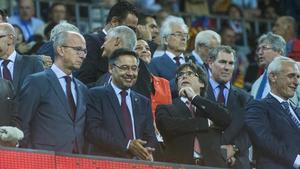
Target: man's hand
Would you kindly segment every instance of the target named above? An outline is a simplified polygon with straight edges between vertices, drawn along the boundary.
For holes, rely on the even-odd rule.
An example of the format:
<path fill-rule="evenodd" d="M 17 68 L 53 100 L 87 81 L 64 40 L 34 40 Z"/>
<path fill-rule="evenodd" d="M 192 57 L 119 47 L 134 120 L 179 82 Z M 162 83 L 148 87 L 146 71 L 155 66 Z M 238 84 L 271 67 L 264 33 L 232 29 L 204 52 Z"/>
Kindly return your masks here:
<path fill-rule="evenodd" d="M 148 27 L 143 25 L 138 25 L 137 28 L 137 37 L 147 41 L 151 41 L 152 39 L 151 33 Z"/>
<path fill-rule="evenodd" d="M 144 145 L 148 142 L 138 139 L 134 140 L 132 140 L 129 145 L 129 151 L 134 155 L 140 159 L 145 160 L 149 160 L 153 159 L 151 153 L 152 152 L 151 149 L 147 148 L 144 148 Z"/>
<path fill-rule="evenodd" d="M 192 100 L 196 95 L 196 94 L 192 88 L 190 87 L 182 87 L 179 92 L 179 96 L 180 96 L 188 98 L 189 101 L 193 101 Z"/>

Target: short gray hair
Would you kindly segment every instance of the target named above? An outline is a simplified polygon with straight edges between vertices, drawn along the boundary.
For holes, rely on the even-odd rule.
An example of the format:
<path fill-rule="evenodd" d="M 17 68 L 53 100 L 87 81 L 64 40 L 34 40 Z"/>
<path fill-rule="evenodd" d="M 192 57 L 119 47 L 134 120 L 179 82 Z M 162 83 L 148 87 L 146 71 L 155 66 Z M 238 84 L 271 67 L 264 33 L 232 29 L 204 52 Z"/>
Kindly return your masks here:
<path fill-rule="evenodd" d="M 206 46 L 210 47 L 210 42 L 212 38 L 215 38 L 217 40 L 218 44 L 218 46 L 221 45 L 221 39 L 220 35 L 216 32 L 211 30 L 205 30 L 200 32 L 196 35 L 195 42 L 195 47 L 196 49 L 197 45 L 201 44 L 205 44 Z"/>
<path fill-rule="evenodd" d="M 129 50 L 134 50 L 137 42 L 137 38 L 135 32 L 133 30 L 126 26 L 122 25 L 123 26 L 118 26 L 110 29 L 107 34 L 107 37 L 116 37 L 120 38 L 122 44 L 123 44 L 122 48 L 131 49 Z"/>
<path fill-rule="evenodd" d="M 217 47 L 210 50 L 209 49 L 209 54 L 208 54 L 211 61 L 215 61 L 217 59 L 218 55 L 221 51 L 225 53 L 232 54 L 233 54 L 235 62 L 236 60 L 236 55 L 235 57 L 236 53 L 235 50 L 230 47 L 230 46 L 225 45 L 221 45 Z"/>
<path fill-rule="evenodd" d="M 284 56 L 285 54 L 286 47 L 286 43 L 284 39 L 283 40 L 282 36 L 274 34 L 275 33 L 269 32 L 267 34 L 263 34 L 263 35 L 259 37 L 258 41 L 258 45 L 263 43 L 270 44 L 272 46 L 273 50 L 280 52 L 280 54 Z"/>
<path fill-rule="evenodd" d="M 290 58 L 282 56 L 277 56 L 279 57 L 274 58 L 272 62 L 269 64 L 267 72 L 269 76 L 270 73 L 274 73 L 276 74 L 280 72 L 281 70 L 282 72 L 282 63 L 285 62 L 292 62 L 296 64 L 298 67 L 297 62 Z"/>
<path fill-rule="evenodd" d="M 79 29 L 75 26 L 71 24 L 66 22 L 61 22 L 63 23 L 60 23 L 54 27 L 51 31 L 50 36 L 50 40 L 53 41 L 54 41 L 54 37 L 60 33 L 66 31 L 71 31 L 79 33 Z"/>
<path fill-rule="evenodd" d="M 183 18 L 170 15 L 170 16 L 167 17 L 163 22 L 160 29 L 160 34 L 162 38 L 162 40 L 164 40 L 166 36 L 170 35 L 172 32 L 172 26 L 175 25 L 181 26 L 182 29 L 187 33 L 188 33 L 188 27 L 185 23 L 183 19 Z M 162 44 L 164 44 L 163 42 Z"/>

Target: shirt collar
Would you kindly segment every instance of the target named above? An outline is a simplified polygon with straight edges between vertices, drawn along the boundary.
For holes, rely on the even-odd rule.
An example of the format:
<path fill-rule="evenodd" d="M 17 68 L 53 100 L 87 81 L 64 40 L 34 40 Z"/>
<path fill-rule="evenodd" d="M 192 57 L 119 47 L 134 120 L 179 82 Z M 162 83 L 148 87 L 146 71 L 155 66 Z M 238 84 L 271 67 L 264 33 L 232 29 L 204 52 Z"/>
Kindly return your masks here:
<path fill-rule="evenodd" d="M 219 87 L 220 84 L 214 80 L 212 79 L 214 78 L 210 78 L 209 80 L 211 85 L 213 89 L 214 90 Z M 230 89 L 230 81 L 227 81 L 229 82 L 225 83 L 226 88 L 229 89 Z"/>
<path fill-rule="evenodd" d="M 180 97 L 181 101 L 183 101 L 185 103 L 189 100 L 185 97 Z"/>
<path fill-rule="evenodd" d="M 287 101 L 288 103 L 288 100 L 285 100 L 271 92 L 269 93 L 278 101 L 280 102 L 278 103 L 286 102 Z"/>
<path fill-rule="evenodd" d="M 107 31 L 104 29 L 102 29 L 102 32 L 106 35 L 107 35 Z"/>
<path fill-rule="evenodd" d="M 173 61 L 174 59 L 172 58 L 176 57 L 174 54 L 169 51 L 166 51 L 166 53 Z M 182 52 L 179 56 L 181 58 L 179 59 L 184 59 L 184 56 Z"/>
<path fill-rule="evenodd" d="M 112 80 L 111 82 L 111 85 L 114 90 L 115 94 L 118 96 L 122 90 L 123 89 L 121 89 L 114 84 Z M 130 89 L 125 90 L 127 91 L 128 95 L 126 96 L 129 96 L 131 91 Z"/>
<path fill-rule="evenodd" d="M 56 64 L 53 64 L 51 67 L 51 68 L 57 77 L 59 79 L 64 77 L 65 76 L 71 76 L 69 77 L 73 78 L 71 73 L 71 75 L 68 75 L 61 70 Z"/>
<path fill-rule="evenodd" d="M 16 51 L 14 50 L 12 54 L 6 59 L 10 60 L 13 64 L 15 62 L 16 56 Z"/>

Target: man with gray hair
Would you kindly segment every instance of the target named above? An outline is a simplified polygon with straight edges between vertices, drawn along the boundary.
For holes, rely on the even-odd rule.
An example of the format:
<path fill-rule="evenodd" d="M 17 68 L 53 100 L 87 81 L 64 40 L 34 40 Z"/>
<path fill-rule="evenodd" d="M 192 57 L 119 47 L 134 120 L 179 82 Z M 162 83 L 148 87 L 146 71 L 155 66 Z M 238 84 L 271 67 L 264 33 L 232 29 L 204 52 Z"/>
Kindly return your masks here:
<path fill-rule="evenodd" d="M 0 23 L 0 44 L 1 42 L 0 49 L 0 63 L 1 67 L 0 72 L 0 76 L 4 79 L 11 81 L 14 87 L 16 95 L 19 91 L 23 82 L 26 77 L 27 76 L 34 73 L 39 72 L 44 70 L 43 65 L 41 61 L 38 57 L 34 56 L 24 56 L 17 53 L 15 49 L 16 39 L 16 33 L 12 25 L 8 23 Z"/>
<path fill-rule="evenodd" d="M 18 113 L 22 122 L 21 127 L 24 132 L 25 137 L 20 146 L 25 148 L 40 149 L 60 152 L 73 153 L 78 154 L 83 152 L 84 139 L 85 117 L 87 94 L 87 87 L 73 76 L 72 72 L 77 69 L 79 69 L 87 53 L 85 40 L 80 33 L 69 31 L 64 31 L 54 36 L 53 46 L 55 50 L 55 60 L 53 65 L 45 71 L 28 76 L 24 82 L 18 99 L 19 103 Z"/>
<path fill-rule="evenodd" d="M 279 56 L 274 59 L 268 66 L 268 80 L 271 87 L 270 93 L 262 100 L 253 100 L 247 105 L 245 117 L 245 125 L 248 130 L 249 135 L 253 144 L 257 147 L 256 152 L 257 164 L 256 168 L 263 169 L 293 169 L 291 168 L 299 169 L 300 165 L 300 149 L 299 145 L 300 139 L 300 128 L 299 109 L 292 106 L 290 100 L 295 94 L 296 89 L 299 84 L 299 79 L 300 73 L 296 62 L 290 58 Z"/>
<path fill-rule="evenodd" d="M 192 55 L 187 59 L 189 59 L 197 65 L 201 67 L 208 73 L 209 56 L 208 55 L 209 49 L 211 49 L 221 45 L 221 38 L 219 34 L 214 31 L 210 30 L 206 30 L 199 32 L 196 36 L 194 45 L 195 45 L 193 52 L 192 50 Z"/>
<path fill-rule="evenodd" d="M 150 70 L 153 74 L 157 76 L 162 77 L 170 81 L 170 84 L 173 98 L 177 96 L 176 87 L 175 82 L 176 71 L 177 67 L 184 63 L 186 58 L 183 54 L 185 52 L 188 38 L 189 38 L 188 30 L 188 26 L 187 26 L 182 18 L 173 16 L 168 16 L 162 24 L 160 34 L 161 32 L 162 44 L 165 48 L 165 54 L 161 56 L 153 58 L 149 66 Z"/>

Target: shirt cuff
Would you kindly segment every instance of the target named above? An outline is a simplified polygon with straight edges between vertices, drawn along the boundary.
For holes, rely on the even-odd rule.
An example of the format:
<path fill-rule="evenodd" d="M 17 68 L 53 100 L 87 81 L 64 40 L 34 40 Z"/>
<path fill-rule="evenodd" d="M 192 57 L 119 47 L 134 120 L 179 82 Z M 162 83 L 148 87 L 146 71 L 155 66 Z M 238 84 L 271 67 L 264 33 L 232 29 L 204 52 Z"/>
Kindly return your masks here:
<path fill-rule="evenodd" d="M 294 162 L 293 167 L 297 169 L 300 167 L 300 155 L 298 154 Z"/>
<path fill-rule="evenodd" d="M 126 145 L 127 150 L 129 150 L 129 146 L 132 140 L 129 140 L 127 146 Z"/>

